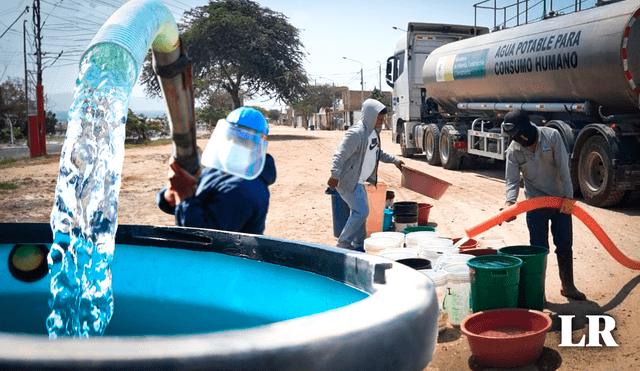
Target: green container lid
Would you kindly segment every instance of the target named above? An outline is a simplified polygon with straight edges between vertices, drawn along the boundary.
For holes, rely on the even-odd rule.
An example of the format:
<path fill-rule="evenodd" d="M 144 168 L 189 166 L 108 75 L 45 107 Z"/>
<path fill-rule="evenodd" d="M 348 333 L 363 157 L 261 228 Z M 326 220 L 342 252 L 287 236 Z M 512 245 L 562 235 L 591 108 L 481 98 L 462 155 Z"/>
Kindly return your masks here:
<path fill-rule="evenodd" d="M 429 226 L 411 226 L 409 227 L 405 227 L 403 231 L 406 234 L 414 232 L 423 231 L 429 231 L 434 232 L 437 230 L 433 227 Z"/>
<path fill-rule="evenodd" d="M 472 268 L 476 270 L 495 270 L 514 269 L 518 269 L 522 266 L 523 262 L 520 258 L 515 257 L 511 256 L 495 255 L 487 255 L 483 256 L 479 256 L 471 259 L 467 261 L 467 265 Z"/>

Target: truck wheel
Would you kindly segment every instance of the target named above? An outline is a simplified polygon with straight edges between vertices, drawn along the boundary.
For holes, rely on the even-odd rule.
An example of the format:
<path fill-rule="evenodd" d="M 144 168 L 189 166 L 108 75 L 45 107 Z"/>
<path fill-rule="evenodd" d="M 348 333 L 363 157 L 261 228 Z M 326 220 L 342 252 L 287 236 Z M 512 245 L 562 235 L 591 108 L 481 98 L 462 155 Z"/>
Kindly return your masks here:
<path fill-rule="evenodd" d="M 428 124 L 425 129 L 425 133 L 424 146 L 426 155 L 426 159 L 429 164 L 435 166 L 440 165 L 440 161 L 439 144 L 440 136 L 439 129 L 436 124 Z"/>
<path fill-rule="evenodd" d="M 458 151 L 454 146 L 454 135 L 455 129 L 450 125 L 445 125 L 442 129 L 440 133 L 439 147 L 440 159 L 442 166 L 446 169 L 457 170 L 459 166 L 460 162 L 460 155 Z"/>
<path fill-rule="evenodd" d="M 593 136 L 587 140 L 581 152 L 579 160 L 578 175 L 581 191 L 586 203 L 595 206 L 602 207 L 611 206 L 619 203 L 626 191 L 622 190 L 617 190 L 613 181 L 613 168 L 612 161 L 607 151 L 607 143 L 605 139 L 599 136 Z"/>
<path fill-rule="evenodd" d="M 402 157 L 407 158 L 412 158 L 414 154 L 414 150 L 406 147 L 406 136 L 404 131 L 402 131 L 400 135 L 400 141 L 401 153 Z"/>

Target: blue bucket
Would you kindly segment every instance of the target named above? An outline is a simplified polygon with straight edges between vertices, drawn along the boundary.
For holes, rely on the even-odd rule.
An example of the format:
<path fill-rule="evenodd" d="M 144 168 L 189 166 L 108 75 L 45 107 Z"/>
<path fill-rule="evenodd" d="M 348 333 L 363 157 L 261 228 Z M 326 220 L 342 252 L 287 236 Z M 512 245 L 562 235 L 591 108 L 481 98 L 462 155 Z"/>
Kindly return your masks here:
<path fill-rule="evenodd" d="M 391 228 L 392 221 L 393 215 L 393 211 L 389 209 L 385 209 L 384 211 L 383 226 L 383 231 L 389 231 Z"/>

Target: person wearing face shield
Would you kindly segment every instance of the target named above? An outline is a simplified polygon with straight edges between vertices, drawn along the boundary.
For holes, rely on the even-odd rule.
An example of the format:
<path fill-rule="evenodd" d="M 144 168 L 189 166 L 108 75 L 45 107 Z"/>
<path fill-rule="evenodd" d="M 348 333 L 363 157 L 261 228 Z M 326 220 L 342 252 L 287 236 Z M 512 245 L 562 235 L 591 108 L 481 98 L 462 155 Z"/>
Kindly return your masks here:
<path fill-rule="evenodd" d="M 573 189 L 569 169 L 568 153 L 560 133 L 556 129 L 545 127 L 538 127 L 532 124 L 529 117 L 524 111 L 514 110 L 505 115 L 502 129 L 512 140 L 507 150 L 505 175 L 506 189 L 506 207 L 517 202 L 521 174 L 524 181 L 524 192 L 527 199 L 536 197 L 549 196 L 573 198 Z M 586 300 L 586 296 L 575 287 L 573 271 L 572 228 L 571 214 L 564 213 L 559 210 L 543 208 L 527 212 L 526 221 L 530 236 L 530 245 L 543 247 L 549 250 L 549 225 L 550 223 L 561 282 L 561 295 L 576 300 Z"/>
<path fill-rule="evenodd" d="M 273 157 L 266 153 L 267 144 L 268 124 L 263 115 L 255 109 L 247 107 L 241 107 L 231 112 L 225 119 L 219 120 L 202 155 L 201 162 L 204 167 L 198 174 L 192 175 L 180 167 L 172 156 L 167 185 L 156 194 L 156 202 L 162 211 L 175 215 L 176 226 L 204 228 L 263 235 L 270 198 L 269 186 L 276 181 L 276 169 Z"/>
<path fill-rule="evenodd" d="M 366 181 L 376 186 L 378 161 L 395 164 L 400 171 L 404 165 L 403 161 L 383 151 L 380 147 L 380 141 L 379 132 L 385 120 L 387 112 L 386 107 L 380 102 L 374 99 L 367 99 L 362 106 L 362 115 L 360 120 L 346 132 L 342 140 L 333 155 L 330 178 L 327 183 L 329 188 L 336 191 L 349 207 L 350 214 L 338 239 L 337 246 L 343 248 L 359 251 L 364 251 L 363 246 L 366 235 L 366 220 L 369 213 L 367 195 L 364 185 Z"/>

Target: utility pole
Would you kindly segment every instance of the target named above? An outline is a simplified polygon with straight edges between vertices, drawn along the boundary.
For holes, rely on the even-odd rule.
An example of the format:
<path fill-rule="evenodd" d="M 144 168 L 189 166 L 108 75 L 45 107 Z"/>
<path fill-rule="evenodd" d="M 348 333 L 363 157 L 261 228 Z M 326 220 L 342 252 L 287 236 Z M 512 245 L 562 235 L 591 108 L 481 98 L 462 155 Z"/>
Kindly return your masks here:
<path fill-rule="evenodd" d="M 36 96 L 37 108 L 37 113 L 35 127 L 30 127 L 30 134 L 32 133 L 37 137 L 30 139 L 35 144 L 37 144 L 37 148 L 30 148 L 31 153 L 31 157 L 46 154 L 46 134 L 44 118 L 44 105 L 42 79 L 42 51 L 41 20 L 40 12 L 41 14 L 40 0 L 35 0 L 33 6 L 33 16 L 34 38 L 36 49 L 37 71 Z"/>
<path fill-rule="evenodd" d="M 29 110 L 28 87 L 28 73 L 27 66 L 26 43 L 26 26 L 27 20 L 24 20 L 23 25 L 23 43 L 24 59 L 25 81 L 24 80 L 25 86 L 25 116 L 27 123 L 27 128 L 29 128 Z M 27 130 L 27 142 L 29 150 L 31 145 L 30 140 L 30 132 L 31 131 Z"/>
<path fill-rule="evenodd" d="M 342 58 L 344 59 L 359 63 L 361 66 L 360 75 L 361 73 L 361 108 L 364 101 L 364 91 L 363 72 L 363 66 L 362 62 L 345 57 Z"/>

